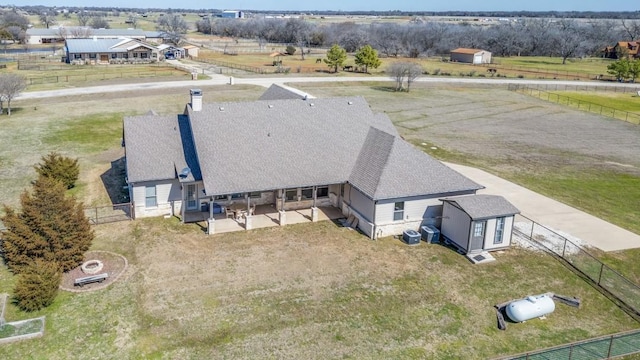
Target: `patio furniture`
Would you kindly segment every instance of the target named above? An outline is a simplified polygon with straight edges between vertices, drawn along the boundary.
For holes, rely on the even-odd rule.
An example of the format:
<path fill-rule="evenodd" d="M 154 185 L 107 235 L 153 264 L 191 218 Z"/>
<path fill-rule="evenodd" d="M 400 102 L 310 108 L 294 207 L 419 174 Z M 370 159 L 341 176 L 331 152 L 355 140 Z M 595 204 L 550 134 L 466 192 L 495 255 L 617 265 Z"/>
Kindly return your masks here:
<path fill-rule="evenodd" d="M 229 207 L 225 207 L 225 210 L 226 218 L 232 217 L 230 218 L 235 218 L 235 215 L 233 210 Z"/>
<path fill-rule="evenodd" d="M 255 214 L 256 206 L 257 205 L 251 205 L 249 212 L 250 217 L 251 216 Z"/>

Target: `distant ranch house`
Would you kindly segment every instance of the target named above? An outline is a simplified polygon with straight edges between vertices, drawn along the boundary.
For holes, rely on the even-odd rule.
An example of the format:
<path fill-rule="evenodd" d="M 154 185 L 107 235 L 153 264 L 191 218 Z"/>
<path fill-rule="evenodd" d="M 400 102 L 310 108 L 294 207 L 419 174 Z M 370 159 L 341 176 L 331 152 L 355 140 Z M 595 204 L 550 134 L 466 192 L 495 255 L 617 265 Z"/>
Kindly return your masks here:
<path fill-rule="evenodd" d="M 31 28 L 26 31 L 26 42 L 33 45 L 51 43 L 64 43 L 66 39 L 77 38 L 117 39 L 136 39 L 144 41 L 149 41 L 159 43 L 163 43 L 163 37 L 161 33 L 152 31 L 146 31 L 139 29 L 95 29 L 87 27 L 53 27 L 48 29 L 36 28 Z"/>
<path fill-rule="evenodd" d="M 617 59 L 626 57 L 631 60 L 640 58 L 640 39 L 633 41 L 622 41 L 618 42 L 615 46 L 609 46 L 605 48 L 603 54 L 605 58 Z"/>
<path fill-rule="evenodd" d="M 491 52 L 484 50 L 480 49 L 460 48 L 451 51 L 450 56 L 450 61 L 455 62 L 467 63 L 474 64 L 487 64 L 491 63 Z"/>
<path fill-rule="evenodd" d="M 133 63 L 149 63 L 159 61 L 159 52 L 156 47 L 136 39 L 67 39 L 65 44 L 66 58 L 68 63 L 75 64 L 93 64 L 91 65 L 104 64 Z"/>

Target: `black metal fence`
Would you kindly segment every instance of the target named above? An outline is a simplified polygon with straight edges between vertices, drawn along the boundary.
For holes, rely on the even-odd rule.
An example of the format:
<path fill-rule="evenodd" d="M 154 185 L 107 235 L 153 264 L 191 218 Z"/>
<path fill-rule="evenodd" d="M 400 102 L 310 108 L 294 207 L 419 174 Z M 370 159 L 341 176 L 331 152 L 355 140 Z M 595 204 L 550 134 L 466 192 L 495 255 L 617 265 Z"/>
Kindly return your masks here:
<path fill-rule="evenodd" d="M 640 329 L 627 332 L 619 333 L 572 343 L 550 348 L 538 350 L 521 354 L 500 358 L 500 360 L 571 360 L 588 360 L 611 359 L 634 354 L 640 353 Z"/>
<path fill-rule="evenodd" d="M 121 203 L 123 204 L 118 204 L 106 206 L 102 206 L 88 207 L 84 209 L 85 215 L 89 220 L 91 224 L 101 224 L 121 221 L 125 221 L 134 219 L 134 210 L 133 203 Z"/>
<path fill-rule="evenodd" d="M 605 106 L 559 94 L 549 91 L 603 91 L 627 93 L 640 93 L 640 88 L 608 86 L 593 86 L 571 85 L 544 85 L 540 86 L 532 85 L 509 84 L 509 90 L 522 93 L 548 101 L 576 108 L 579 110 L 590 112 L 635 124 L 640 124 L 640 114 Z M 543 91 L 541 87 L 547 88 Z"/>
<path fill-rule="evenodd" d="M 514 235 L 529 241 L 535 246 L 562 260 L 607 295 L 618 303 L 622 309 L 637 320 L 640 319 L 640 287 L 603 263 L 576 243 L 571 241 L 564 236 L 522 215 L 517 215 L 514 230 Z M 599 337 L 548 348 L 500 358 L 500 360 L 512 359 L 523 360 L 528 359 L 583 360 L 609 359 L 633 354 L 640 353 L 640 330 L 632 331 Z"/>

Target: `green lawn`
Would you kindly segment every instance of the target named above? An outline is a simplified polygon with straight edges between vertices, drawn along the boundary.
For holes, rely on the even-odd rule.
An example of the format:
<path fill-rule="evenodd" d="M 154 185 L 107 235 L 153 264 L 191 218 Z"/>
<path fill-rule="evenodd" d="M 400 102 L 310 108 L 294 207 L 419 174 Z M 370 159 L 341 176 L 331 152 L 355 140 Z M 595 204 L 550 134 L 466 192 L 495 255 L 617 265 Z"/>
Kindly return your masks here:
<path fill-rule="evenodd" d="M 640 98 L 637 94 L 632 92 L 628 93 L 606 92 L 582 92 L 560 91 L 550 91 L 550 93 L 568 97 L 574 99 L 610 108 L 614 108 L 618 110 L 639 113 L 640 115 Z"/>
<path fill-rule="evenodd" d="M 538 71 L 556 72 L 559 74 L 567 73 L 596 75 L 601 74 L 607 74 L 607 66 L 614 60 L 607 59 L 593 58 L 579 59 L 569 58 L 565 64 L 562 64 L 562 58 L 558 57 L 550 57 L 542 56 L 538 57 L 528 56 L 515 56 L 511 57 L 493 57 L 495 63 L 501 66 L 522 69 Z"/>

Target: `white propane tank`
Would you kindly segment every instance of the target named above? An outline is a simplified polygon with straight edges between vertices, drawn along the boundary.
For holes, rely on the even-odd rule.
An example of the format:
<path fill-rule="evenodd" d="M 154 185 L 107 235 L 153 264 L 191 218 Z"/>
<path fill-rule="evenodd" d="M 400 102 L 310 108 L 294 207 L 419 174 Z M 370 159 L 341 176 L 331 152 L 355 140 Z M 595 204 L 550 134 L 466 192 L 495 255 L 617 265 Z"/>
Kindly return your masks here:
<path fill-rule="evenodd" d="M 511 302 L 506 306 L 506 314 L 513 322 L 521 322 L 546 315 L 552 313 L 555 309 L 555 304 L 552 298 L 546 294 L 539 295 L 529 296 L 527 298 Z"/>

